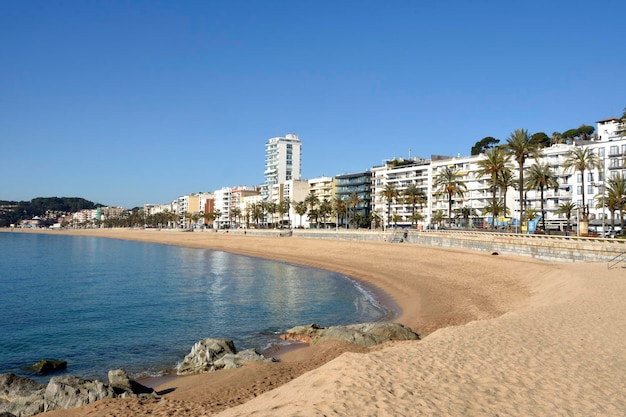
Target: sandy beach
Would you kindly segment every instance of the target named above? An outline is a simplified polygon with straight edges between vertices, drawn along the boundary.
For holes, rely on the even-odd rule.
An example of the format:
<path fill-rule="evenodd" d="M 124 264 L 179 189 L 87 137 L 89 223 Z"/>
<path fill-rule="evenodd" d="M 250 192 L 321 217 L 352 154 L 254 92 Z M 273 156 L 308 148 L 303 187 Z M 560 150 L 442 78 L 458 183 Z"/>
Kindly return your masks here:
<path fill-rule="evenodd" d="M 48 416 L 355 416 L 623 416 L 626 412 L 626 308 L 626 274 L 621 266 L 608 270 L 605 263 L 549 263 L 522 257 L 401 244 L 248 236 L 205 232 L 190 233 L 135 230 L 85 230 L 61 232 L 213 249 L 318 267 L 349 275 L 378 290 L 399 313 L 393 320 L 408 326 L 421 335 L 422 341 L 389 343 L 369 350 L 335 342 L 289 351 L 280 356 L 281 362 L 272 364 L 251 364 L 239 369 L 166 380 L 156 388 L 161 394 L 159 400 L 106 400 L 78 409 L 49 412 Z"/>

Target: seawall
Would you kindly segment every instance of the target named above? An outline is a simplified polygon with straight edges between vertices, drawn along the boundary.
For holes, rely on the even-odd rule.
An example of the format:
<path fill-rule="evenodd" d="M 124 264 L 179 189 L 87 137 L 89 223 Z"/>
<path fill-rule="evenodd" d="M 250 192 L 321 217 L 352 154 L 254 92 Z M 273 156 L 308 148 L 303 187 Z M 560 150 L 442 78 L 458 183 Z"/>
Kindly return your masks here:
<path fill-rule="evenodd" d="M 570 236 L 530 235 L 487 232 L 463 231 L 433 231 L 397 230 L 384 231 L 356 230 L 333 230 L 295 229 L 291 232 L 283 230 L 251 229 L 236 229 L 228 232 L 239 235 L 247 234 L 259 236 L 274 236 L 282 238 L 293 236 L 304 238 L 386 242 L 390 244 L 406 244 L 423 245 L 435 247 L 459 248 L 489 252 L 495 254 L 510 254 L 530 257 L 546 261 L 561 262 L 613 262 L 621 257 L 626 258 L 626 240 L 610 238 L 594 238 Z"/>

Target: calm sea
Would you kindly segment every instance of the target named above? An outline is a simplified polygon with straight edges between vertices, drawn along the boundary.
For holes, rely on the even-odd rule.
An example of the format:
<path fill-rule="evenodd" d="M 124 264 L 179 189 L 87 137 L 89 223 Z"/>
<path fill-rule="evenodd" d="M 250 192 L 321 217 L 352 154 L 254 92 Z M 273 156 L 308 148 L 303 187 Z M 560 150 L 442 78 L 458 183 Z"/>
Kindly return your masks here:
<path fill-rule="evenodd" d="M 378 320 L 388 313 L 368 291 L 347 277 L 326 271 L 216 251 L 91 237 L 18 233 L 0 233 L 0 372 L 34 377 L 21 369 L 43 358 L 67 360 L 68 373 L 86 378 L 106 378 L 108 369 L 123 368 L 134 377 L 163 374 L 175 367 L 197 341 L 207 337 L 226 337 L 232 339 L 238 349 L 255 348 L 261 351 L 278 342 L 277 333 L 291 327 L 315 322 L 325 326 Z"/>

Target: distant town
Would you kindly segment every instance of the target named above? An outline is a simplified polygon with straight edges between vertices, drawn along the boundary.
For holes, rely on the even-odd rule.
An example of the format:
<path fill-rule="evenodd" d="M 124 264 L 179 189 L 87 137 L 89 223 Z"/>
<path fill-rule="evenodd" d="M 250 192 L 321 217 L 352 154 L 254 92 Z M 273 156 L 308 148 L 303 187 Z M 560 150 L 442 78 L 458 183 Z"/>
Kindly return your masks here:
<path fill-rule="evenodd" d="M 566 233 L 576 227 L 579 233 L 614 233 L 621 230 L 626 199 L 626 110 L 623 116 L 597 120 L 596 127 L 585 126 L 549 136 L 544 133 L 531 134 L 522 129 L 515 130 L 503 141 L 490 137 L 477 141 L 469 156 L 431 155 L 429 159 L 418 157 L 394 158 L 364 171 L 330 177 L 301 179 L 301 139 L 295 134 L 270 138 L 265 145 L 265 182 L 260 185 L 225 186 L 218 190 L 187 194 L 163 204 L 147 204 L 138 208 L 107 207 L 76 198 L 74 208 L 65 211 L 57 198 L 56 209 L 16 209 L 20 203 L 0 201 L 0 219 L 14 227 L 43 227 L 60 228 L 115 227 L 178 228 L 188 229 L 273 228 L 379 228 L 397 227 L 422 229 L 443 228 L 514 229 L 521 232 Z"/>

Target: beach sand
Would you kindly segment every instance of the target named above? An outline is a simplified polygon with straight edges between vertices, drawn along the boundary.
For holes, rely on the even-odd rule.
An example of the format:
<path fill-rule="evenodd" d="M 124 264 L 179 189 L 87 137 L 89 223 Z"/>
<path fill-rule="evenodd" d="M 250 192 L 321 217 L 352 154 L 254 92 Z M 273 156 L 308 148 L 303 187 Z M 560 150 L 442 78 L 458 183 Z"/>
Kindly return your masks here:
<path fill-rule="evenodd" d="M 238 369 L 165 380 L 156 389 L 162 394 L 158 400 L 117 399 L 98 402 L 79 409 L 52 411 L 47 416 L 324 416 L 626 416 L 626 274 L 621 266 L 608 270 L 606 264 L 543 262 L 523 257 L 401 244 L 251 236 L 205 232 L 192 233 L 133 230 L 83 230 L 70 233 L 207 248 L 324 268 L 349 275 L 383 292 L 401 310 L 394 320 L 408 326 L 424 337 L 422 341 L 390 343 L 368 350 L 337 342 L 289 351 L 281 355 L 281 363 L 268 364 L 252 363 Z"/>

